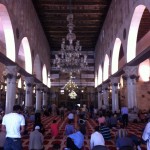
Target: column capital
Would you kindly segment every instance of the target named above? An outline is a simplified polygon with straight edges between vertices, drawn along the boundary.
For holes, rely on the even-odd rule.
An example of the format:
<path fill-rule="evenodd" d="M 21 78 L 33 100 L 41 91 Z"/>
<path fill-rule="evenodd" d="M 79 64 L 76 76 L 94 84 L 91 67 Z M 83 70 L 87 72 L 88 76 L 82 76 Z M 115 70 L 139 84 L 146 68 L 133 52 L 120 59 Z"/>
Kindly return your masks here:
<path fill-rule="evenodd" d="M 25 77 L 26 86 L 31 87 L 33 85 L 34 81 L 34 77 Z"/>
<path fill-rule="evenodd" d="M 104 90 L 108 90 L 109 85 L 110 84 L 106 83 L 102 85 L 102 89 Z"/>
<path fill-rule="evenodd" d="M 17 74 L 17 73 L 19 69 L 17 66 L 6 66 L 5 68 L 5 72 L 4 70 L 3 75 L 4 79 L 8 79 L 7 78 L 11 80 L 12 78 L 16 78 Z"/>
<path fill-rule="evenodd" d="M 125 73 L 129 78 L 129 76 L 133 75 L 137 76 L 138 74 L 138 66 L 127 66 L 123 69 Z"/>
<path fill-rule="evenodd" d="M 123 69 L 125 73 L 122 77 L 124 77 L 122 78 L 126 80 L 127 78 L 134 79 L 138 80 L 139 76 L 138 75 L 138 66 L 127 66 Z"/>
<path fill-rule="evenodd" d="M 112 77 L 110 78 L 112 85 L 115 85 L 119 83 L 120 79 L 120 77 Z"/>
<path fill-rule="evenodd" d="M 41 83 L 36 83 L 36 90 L 39 91 L 43 88 L 43 84 Z"/>

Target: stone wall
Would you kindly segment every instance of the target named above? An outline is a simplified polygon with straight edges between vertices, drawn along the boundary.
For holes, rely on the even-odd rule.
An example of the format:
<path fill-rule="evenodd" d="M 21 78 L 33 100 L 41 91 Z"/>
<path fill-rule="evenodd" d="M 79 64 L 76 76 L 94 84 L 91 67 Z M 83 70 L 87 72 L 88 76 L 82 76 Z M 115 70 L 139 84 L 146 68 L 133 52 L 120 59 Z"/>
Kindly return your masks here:
<path fill-rule="evenodd" d="M 141 109 L 144 110 L 142 109 L 149 110 L 150 108 L 150 82 L 138 82 L 137 85 L 137 100 L 139 109 Z"/>

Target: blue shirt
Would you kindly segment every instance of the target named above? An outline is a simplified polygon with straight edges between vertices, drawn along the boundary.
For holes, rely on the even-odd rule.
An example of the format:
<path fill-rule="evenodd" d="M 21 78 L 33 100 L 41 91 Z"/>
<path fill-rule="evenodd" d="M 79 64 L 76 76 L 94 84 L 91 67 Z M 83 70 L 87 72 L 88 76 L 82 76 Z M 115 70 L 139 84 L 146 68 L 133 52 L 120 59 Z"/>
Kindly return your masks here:
<path fill-rule="evenodd" d="M 70 134 L 74 133 L 75 130 L 73 125 L 67 124 L 65 128 L 65 133 L 66 135 L 70 135 Z"/>
<path fill-rule="evenodd" d="M 79 149 L 82 148 L 84 141 L 84 136 L 80 131 L 76 131 L 78 132 L 72 134 L 67 137 L 71 137 L 69 138 L 73 139 L 74 143 Z"/>
<path fill-rule="evenodd" d="M 116 142 L 116 147 L 120 148 L 124 146 L 129 146 L 133 147 L 134 146 L 132 141 L 133 140 L 128 137 L 121 137 L 123 138 L 118 138 Z"/>

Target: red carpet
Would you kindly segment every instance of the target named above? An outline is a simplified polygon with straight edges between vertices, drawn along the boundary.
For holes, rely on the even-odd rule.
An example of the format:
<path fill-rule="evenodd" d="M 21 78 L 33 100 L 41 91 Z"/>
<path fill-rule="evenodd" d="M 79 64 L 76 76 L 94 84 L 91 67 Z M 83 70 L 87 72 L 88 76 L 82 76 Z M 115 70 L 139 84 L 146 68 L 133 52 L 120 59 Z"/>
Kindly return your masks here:
<path fill-rule="evenodd" d="M 66 146 L 66 135 L 65 137 L 64 132 L 65 126 L 67 122 L 67 118 L 66 118 L 63 120 L 61 120 L 59 116 L 51 116 L 49 117 L 42 117 L 42 122 L 44 126 L 45 130 L 44 138 L 44 142 L 45 150 L 52 150 L 52 148 L 53 144 L 57 144 L 55 143 L 61 144 L 61 150 L 63 150 Z M 94 130 L 93 128 L 96 126 L 96 122 L 91 119 L 90 118 L 87 122 L 87 133 L 85 137 L 84 145 L 83 150 L 90 150 L 89 145 L 90 136 L 91 134 Z M 144 127 L 145 125 L 141 123 L 130 123 L 127 129 L 128 129 L 129 134 L 135 134 L 140 138 L 142 134 L 142 131 L 141 131 Z M 55 138 L 51 136 L 50 129 L 49 131 L 49 126 L 53 120 L 54 119 L 56 119 L 58 121 L 59 125 L 59 135 L 56 137 Z M 110 150 L 116 150 L 114 140 L 115 134 L 117 130 L 118 129 L 112 129 L 111 132 L 113 139 L 108 141 L 106 141 L 106 145 L 109 149 Z M 23 144 L 23 148 L 24 150 L 28 150 L 29 140 L 29 135 L 26 135 L 22 137 Z M 28 123 L 28 128 L 29 134 L 33 127 L 33 125 L 32 123 Z M 145 145 L 142 145 L 142 150 L 146 150 Z"/>

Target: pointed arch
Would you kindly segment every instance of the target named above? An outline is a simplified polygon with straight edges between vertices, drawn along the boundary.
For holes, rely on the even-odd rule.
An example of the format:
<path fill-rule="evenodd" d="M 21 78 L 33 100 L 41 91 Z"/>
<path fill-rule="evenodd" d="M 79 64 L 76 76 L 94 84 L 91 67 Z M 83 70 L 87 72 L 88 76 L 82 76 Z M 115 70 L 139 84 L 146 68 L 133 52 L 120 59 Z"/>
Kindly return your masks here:
<path fill-rule="evenodd" d="M 107 54 L 105 56 L 103 70 L 103 81 L 107 80 L 109 76 L 109 58 Z"/>
<path fill-rule="evenodd" d="M 44 63 L 42 71 L 42 80 L 45 85 L 47 85 L 47 74 L 46 65 Z"/>
<path fill-rule="evenodd" d="M 97 83 L 98 79 L 97 71 L 96 70 L 95 77 L 95 89 L 98 85 L 98 81 Z"/>
<path fill-rule="evenodd" d="M 28 73 L 32 74 L 32 65 L 31 52 L 29 43 L 27 37 L 24 37 L 21 42 L 19 49 L 18 56 L 18 64 L 22 66 Z"/>
<path fill-rule="evenodd" d="M 14 35 L 11 21 L 6 7 L 2 4 L 0 4 L 0 42 L 1 40 L 4 44 L 5 42 L 6 48 L 6 52 L 3 51 L 2 53 L 3 53 L 10 59 L 15 62 L 16 61 L 16 57 L 15 44 Z"/>
<path fill-rule="evenodd" d="M 133 14 L 129 30 L 127 45 L 127 62 L 129 62 L 133 59 L 135 58 L 136 54 L 136 48 L 137 36 L 140 23 L 143 13 L 146 7 L 144 5 L 140 5 L 136 7 Z"/>
<path fill-rule="evenodd" d="M 41 81 L 42 79 L 42 71 L 40 58 L 38 54 L 37 54 L 34 60 L 33 69 L 33 70 L 35 77 Z"/>
<path fill-rule="evenodd" d="M 118 38 L 116 38 L 113 50 L 112 59 L 111 70 L 111 74 L 113 74 L 118 71 L 118 68 L 119 64 L 118 66 L 119 59 L 119 55 L 121 44 L 121 40 Z"/>
<path fill-rule="evenodd" d="M 51 76 L 49 71 L 48 74 L 47 81 L 48 79 L 47 84 L 47 85 L 50 89 L 51 87 Z"/>
<path fill-rule="evenodd" d="M 100 64 L 98 72 L 98 84 L 99 86 L 102 82 L 102 68 Z"/>

